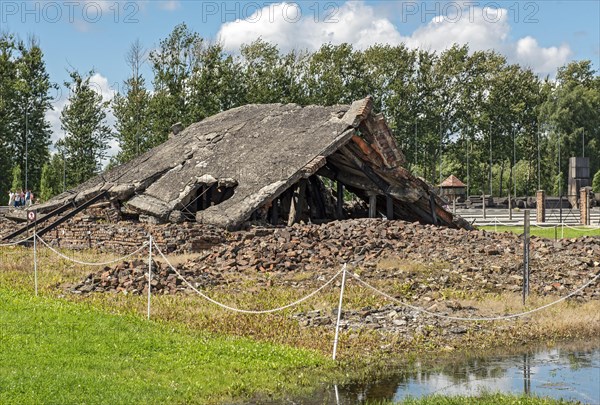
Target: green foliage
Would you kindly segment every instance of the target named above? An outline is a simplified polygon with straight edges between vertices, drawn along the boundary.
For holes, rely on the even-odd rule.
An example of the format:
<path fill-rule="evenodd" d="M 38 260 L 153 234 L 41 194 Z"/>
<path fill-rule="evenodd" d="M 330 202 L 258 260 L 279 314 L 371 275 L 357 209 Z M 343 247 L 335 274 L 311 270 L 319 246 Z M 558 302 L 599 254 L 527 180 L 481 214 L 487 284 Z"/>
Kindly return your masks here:
<path fill-rule="evenodd" d="M 556 196 L 565 195 L 566 191 L 566 188 L 564 184 L 564 182 L 565 184 L 563 172 L 556 174 L 554 177 L 553 190 L 553 194 Z"/>
<path fill-rule="evenodd" d="M 11 190 L 15 191 L 19 191 L 24 189 L 23 182 L 23 178 L 21 169 L 19 165 L 15 165 L 12 170 L 12 177 Z"/>
<path fill-rule="evenodd" d="M 69 104 L 61 111 L 61 128 L 66 131 L 66 136 L 57 142 L 58 149 L 65 158 L 67 169 L 67 187 L 75 186 L 90 178 L 99 172 L 101 162 L 106 156 L 106 152 L 111 135 L 111 130 L 106 123 L 106 110 L 109 104 L 103 101 L 102 95 L 97 93 L 89 84 L 94 71 L 90 72 L 86 77 L 82 77 L 77 71 L 71 71 L 70 76 L 71 80 L 64 85 L 72 91 L 69 100 Z"/>
<path fill-rule="evenodd" d="M 64 176 L 65 163 L 61 155 L 57 154 L 54 154 L 49 163 L 45 164 L 43 168 L 40 189 L 40 198 L 42 201 L 46 201 L 64 191 Z"/>
<path fill-rule="evenodd" d="M 115 315 L 95 309 L 87 304 L 73 304 L 62 299 L 36 298 L 28 294 L 0 288 L 0 319 L 2 345 L 11 349 L 0 352 L 0 403 L 43 403 L 49 401 L 66 404 L 86 402 L 101 403 L 141 403 L 152 404 L 175 403 L 201 404 L 223 402 L 259 394 L 292 392 L 305 382 L 304 374 L 317 375 L 330 361 L 310 351 L 264 343 L 257 343 L 248 339 L 214 336 L 192 331 L 182 326 L 152 322 L 137 316 Z"/>
<path fill-rule="evenodd" d="M 592 187 L 594 193 L 600 193 L 600 168 L 596 173 L 593 178 Z"/>
<path fill-rule="evenodd" d="M 44 56 L 37 40 L 33 38 L 24 42 L 7 33 L 0 33 L 0 131 L 2 138 L 0 145 L 0 173 L 9 173 L 15 165 L 19 165 L 23 176 L 23 183 L 21 187 L 38 190 L 42 166 L 49 158 L 48 148 L 50 144 L 50 126 L 46 119 L 46 113 L 51 107 L 50 91 L 53 87 L 45 67 Z M 10 176 L 0 176 L 0 192 L 3 201 L 10 185 Z"/>
<path fill-rule="evenodd" d="M 150 106 L 151 94 L 145 87 L 145 81 L 140 72 L 141 65 L 146 61 L 146 52 L 139 41 L 135 41 L 132 45 L 126 59 L 132 71 L 131 76 L 124 83 L 125 94 L 117 94 L 113 100 L 113 110 L 116 121 L 116 132 L 115 136 L 118 141 L 121 150 L 115 159 L 116 163 L 123 163 L 147 151 L 153 146 L 152 141 Z"/>
<path fill-rule="evenodd" d="M 250 103 L 286 103 L 330 105 L 347 104 L 370 94 L 374 96 L 375 110 L 384 114 L 393 134 L 407 159 L 407 167 L 433 184 L 452 173 L 468 184 L 470 194 L 488 192 L 491 172 L 494 195 L 507 195 L 515 178 L 518 195 L 532 195 L 538 187 L 556 192 L 556 172 L 567 173 L 569 156 L 589 156 L 592 173 L 600 169 L 600 79 L 590 61 L 574 61 L 560 68 L 555 81 L 541 80 L 529 69 L 508 63 L 505 57 L 493 51 L 472 51 L 466 46 L 456 46 L 441 52 L 409 49 L 406 45 L 375 45 L 365 49 L 356 49 L 350 44 L 326 44 L 314 52 L 282 51 L 275 45 L 260 39 L 242 46 L 239 53 L 225 53 L 221 44 L 209 42 L 184 24 L 180 24 L 148 54 L 139 41 L 133 43 L 125 59 L 131 70 L 121 92 L 111 101 L 116 121 L 115 136 L 122 151 L 110 161 L 112 165 L 126 162 L 166 140 L 173 124 L 181 122 L 184 127 L 224 110 Z M 0 172 L 8 173 L 17 164 L 27 175 L 28 186 L 35 190 L 39 185 L 42 169 L 49 159 L 49 124 L 44 120 L 50 105 L 50 84 L 41 49 L 35 40 L 25 44 L 9 34 L 0 34 L 0 130 L 4 142 L 0 142 Z M 104 122 L 107 105 L 89 86 L 89 78 L 72 71 L 70 82 L 64 83 L 71 92 L 71 103 L 62 113 L 62 122 L 69 135 L 57 145 L 67 160 L 68 185 L 73 186 L 99 172 L 110 131 Z M 0 198 L 4 199 L 10 184 L 10 176 L 0 176 Z M 147 58 L 152 71 L 151 77 L 145 78 L 140 71 Z M 566 193 L 566 181 L 563 177 L 561 189 Z"/>

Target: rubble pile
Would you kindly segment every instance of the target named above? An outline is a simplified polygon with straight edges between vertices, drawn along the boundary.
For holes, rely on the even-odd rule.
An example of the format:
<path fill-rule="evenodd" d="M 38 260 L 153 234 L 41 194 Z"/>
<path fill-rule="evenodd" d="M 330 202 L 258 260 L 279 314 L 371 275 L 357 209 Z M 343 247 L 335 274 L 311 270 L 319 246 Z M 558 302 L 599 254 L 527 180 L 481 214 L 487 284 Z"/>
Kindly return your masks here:
<path fill-rule="evenodd" d="M 337 221 L 319 225 L 296 225 L 285 228 L 253 228 L 249 231 L 232 233 L 228 241 L 213 247 L 200 256 L 179 266 L 186 279 L 201 287 L 205 287 L 227 284 L 226 288 L 237 290 L 245 280 L 251 279 L 256 286 L 269 287 L 280 285 L 309 289 L 322 285 L 323 281 L 336 273 L 345 262 L 367 282 L 387 281 L 402 285 L 404 298 L 425 303 L 442 298 L 447 290 L 481 293 L 517 292 L 521 290 L 523 256 L 521 239 L 518 235 L 474 231 L 456 230 L 412 223 L 371 219 L 358 219 L 349 221 Z M 563 295 L 583 284 L 600 271 L 600 237 L 584 237 L 578 239 L 557 241 L 533 238 L 531 242 L 530 288 L 533 293 Z M 73 290 L 84 292 L 99 291 L 121 291 L 138 292 L 142 290 L 148 263 L 131 262 L 90 276 Z M 168 268 L 158 264 L 157 290 L 173 294 L 186 288 Z M 579 296 L 585 298 L 600 298 L 600 286 L 592 286 Z"/>
<path fill-rule="evenodd" d="M 106 267 L 95 273 L 91 273 L 80 283 L 66 286 L 67 290 L 76 294 L 97 292 L 143 294 L 147 294 L 148 282 L 148 262 L 141 260 L 131 260 L 119 264 L 113 267 Z M 192 291 L 168 264 L 152 261 L 152 269 L 151 290 L 153 294 L 174 294 L 180 292 L 190 292 Z M 177 271 L 184 277 L 192 282 L 193 287 L 202 289 L 221 284 L 224 276 L 213 272 L 194 269 L 188 264 L 179 267 Z"/>

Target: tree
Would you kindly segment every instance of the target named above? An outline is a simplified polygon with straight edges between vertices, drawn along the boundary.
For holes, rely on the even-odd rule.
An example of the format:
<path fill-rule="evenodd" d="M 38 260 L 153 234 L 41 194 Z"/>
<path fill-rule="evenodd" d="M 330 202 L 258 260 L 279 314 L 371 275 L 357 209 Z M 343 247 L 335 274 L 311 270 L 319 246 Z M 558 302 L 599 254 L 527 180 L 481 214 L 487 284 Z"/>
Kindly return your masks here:
<path fill-rule="evenodd" d="M 566 173 L 568 169 L 568 157 L 587 155 L 590 159 L 590 168 L 593 173 L 600 168 L 600 113 L 600 78 L 593 69 L 591 61 L 576 61 L 558 69 L 556 81 L 540 109 L 540 114 L 552 129 L 552 135 L 551 149 L 547 153 L 558 157 L 558 143 L 561 149 L 560 168 L 554 165 L 555 172 L 560 171 Z"/>
<path fill-rule="evenodd" d="M 151 100 L 149 108 L 152 119 L 152 134 L 151 145 L 158 145 L 167 139 L 172 125 L 179 122 L 186 126 L 201 119 L 197 112 L 190 109 L 190 81 L 200 59 L 200 55 L 204 40 L 195 32 L 190 31 L 184 23 L 175 27 L 168 38 L 160 41 L 160 46 L 149 54 L 150 61 L 154 76 L 153 84 L 155 92 Z"/>
<path fill-rule="evenodd" d="M 0 35 L 0 139 L 0 173 L 7 174 L 12 172 L 14 158 L 9 149 L 12 135 L 10 129 L 13 118 L 13 113 L 10 102 L 14 97 L 14 83 L 17 75 L 14 61 L 15 43 L 13 36 L 6 33 Z M 11 186 L 11 176 L 5 175 L 0 175 L 0 205 L 5 205 L 8 201 L 7 193 Z"/>
<path fill-rule="evenodd" d="M 42 170 L 42 174 L 40 186 L 40 198 L 42 201 L 46 201 L 59 194 L 65 190 L 64 177 L 64 161 L 61 155 L 56 153 L 51 156 L 50 162 L 45 164 Z"/>
<path fill-rule="evenodd" d="M 23 178 L 21 169 L 19 165 L 15 165 L 13 168 L 12 173 L 12 180 L 11 189 L 14 191 L 19 191 L 24 189 L 23 184 Z"/>
<path fill-rule="evenodd" d="M 117 94 L 113 101 L 113 110 L 116 121 L 116 132 L 115 136 L 118 141 L 121 150 L 116 157 L 116 163 L 124 163 L 153 147 L 152 126 L 150 110 L 150 103 L 151 97 L 150 93 L 145 87 L 145 81 L 140 71 L 141 67 L 146 60 L 147 52 L 137 39 L 131 46 L 126 56 L 126 61 L 131 70 L 131 75 L 124 83 L 125 94 Z"/>
<path fill-rule="evenodd" d="M 19 165 L 23 176 L 23 187 L 38 189 L 42 165 L 47 161 L 50 142 L 50 124 L 45 120 L 46 113 L 51 107 L 49 91 L 52 87 L 46 70 L 42 52 L 37 40 L 33 37 L 27 42 L 18 40 L 12 35 L 5 33 L 0 35 L 0 135 L 0 173 L 9 173 L 15 165 Z M 11 186 L 10 176 L 0 176 L 0 200 L 5 201 L 7 189 Z"/>
<path fill-rule="evenodd" d="M 13 97 L 10 101 L 13 119 L 10 128 L 12 139 L 9 145 L 9 151 L 14 157 L 16 164 L 20 165 L 24 176 L 24 188 L 38 190 L 43 165 L 48 161 L 50 141 L 50 125 L 46 118 L 46 112 L 52 109 L 50 91 L 53 87 L 46 69 L 42 51 L 37 40 L 33 38 L 26 43 L 20 40 L 17 45 L 19 56 L 15 61 L 17 72 L 17 77 L 13 84 L 14 88 Z"/>
<path fill-rule="evenodd" d="M 596 193 L 600 193 L 600 168 L 596 173 L 593 178 L 592 188 L 595 194 Z"/>
<path fill-rule="evenodd" d="M 79 184 L 90 178 L 99 172 L 101 162 L 106 156 L 106 152 L 111 135 L 111 131 L 106 122 L 106 109 L 109 103 L 103 101 L 102 95 L 97 93 L 90 85 L 90 80 L 94 72 L 90 72 L 86 77 L 82 77 L 77 71 L 71 71 L 70 76 L 71 80 L 64 85 L 71 90 L 69 104 L 61 111 L 61 128 L 66 132 L 66 136 L 57 142 L 57 147 L 65 157 L 67 170 L 67 186 L 71 187 Z"/>

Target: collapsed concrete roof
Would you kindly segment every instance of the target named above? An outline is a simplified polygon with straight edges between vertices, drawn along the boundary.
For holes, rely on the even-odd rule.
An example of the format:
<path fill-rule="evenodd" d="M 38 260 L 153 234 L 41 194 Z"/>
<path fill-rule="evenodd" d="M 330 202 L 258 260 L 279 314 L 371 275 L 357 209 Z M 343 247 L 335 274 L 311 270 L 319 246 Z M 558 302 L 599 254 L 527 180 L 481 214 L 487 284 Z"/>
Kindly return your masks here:
<path fill-rule="evenodd" d="M 123 165 L 116 167 L 53 199 L 38 208 L 44 213 L 64 204 L 78 204 L 104 192 L 127 213 L 132 213 L 161 222 L 191 220 L 236 230 L 252 218 L 271 218 L 272 224 L 282 220 L 290 224 L 305 217 L 309 220 L 340 219 L 348 215 L 343 206 L 342 186 L 370 204 L 370 216 L 384 215 L 395 218 L 456 227 L 469 225 L 454 221 L 452 215 L 442 208 L 443 202 L 425 182 L 413 176 L 403 167 L 404 157 L 396 145 L 382 115 L 373 113 L 371 97 L 351 104 L 326 107 L 273 104 L 244 106 L 220 113 L 188 127 L 159 146 Z M 330 186 L 337 183 L 338 199 L 325 182 Z"/>

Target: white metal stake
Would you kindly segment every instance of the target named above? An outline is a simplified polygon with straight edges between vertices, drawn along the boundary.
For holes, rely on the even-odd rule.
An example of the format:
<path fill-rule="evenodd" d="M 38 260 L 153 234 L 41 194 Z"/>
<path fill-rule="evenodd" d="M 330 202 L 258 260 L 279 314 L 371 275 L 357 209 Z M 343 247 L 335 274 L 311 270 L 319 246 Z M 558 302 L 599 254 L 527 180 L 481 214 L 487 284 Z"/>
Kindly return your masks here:
<path fill-rule="evenodd" d="M 342 305 L 344 291 L 345 287 L 346 273 L 347 264 L 344 264 L 343 269 L 343 274 L 341 287 L 339 304 L 338 309 L 336 328 L 334 341 L 333 354 L 333 360 L 336 359 L 338 339 L 339 337 L 339 329 L 341 317 Z"/>
<path fill-rule="evenodd" d="M 149 248 L 148 269 L 148 292 L 147 313 L 147 317 L 148 321 L 150 319 L 151 309 L 151 285 L 152 273 L 151 269 L 152 261 L 152 235 L 150 235 L 149 238 Z"/>
<path fill-rule="evenodd" d="M 38 296 L 38 287 L 37 266 L 37 235 L 35 230 L 34 228 L 33 241 L 34 247 L 33 251 L 34 255 L 34 279 L 35 291 L 35 295 Z"/>

